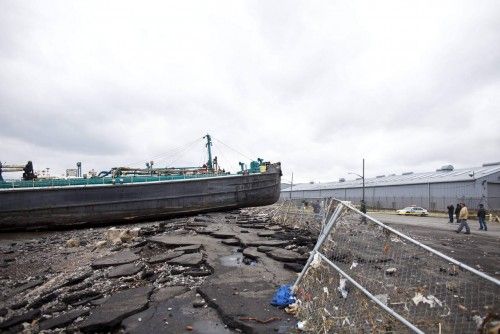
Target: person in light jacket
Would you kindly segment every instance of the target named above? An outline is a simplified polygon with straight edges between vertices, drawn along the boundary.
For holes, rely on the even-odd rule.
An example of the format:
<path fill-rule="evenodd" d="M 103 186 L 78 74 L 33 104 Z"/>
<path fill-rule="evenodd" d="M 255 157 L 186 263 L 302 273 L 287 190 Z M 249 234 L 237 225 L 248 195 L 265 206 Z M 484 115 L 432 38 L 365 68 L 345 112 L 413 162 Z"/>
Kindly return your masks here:
<path fill-rule="evenodd" d="M 461 208 L 459 214 L 459 226 L 457 231 L 456 229 L 456 233 L 460 233 L 463 228 L 464 226 L 466 230 L 465 234 L 470 234 L 470 230 L 469 226 L 467 222 L 468 216 L 468 210 L 465 204 L 466 203 L 461 202 L 460 205 Z"/>

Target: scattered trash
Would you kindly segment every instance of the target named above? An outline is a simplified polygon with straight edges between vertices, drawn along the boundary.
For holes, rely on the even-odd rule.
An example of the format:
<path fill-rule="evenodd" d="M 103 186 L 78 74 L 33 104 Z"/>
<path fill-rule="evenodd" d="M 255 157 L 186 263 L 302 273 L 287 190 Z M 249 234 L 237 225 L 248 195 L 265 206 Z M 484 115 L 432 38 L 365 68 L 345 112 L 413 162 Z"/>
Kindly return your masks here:
<path fill-rule="evenodd" d="M 126 229 L 121 229 L 113 227 L 107 230 L 107 240 L 108 240 L 114 245 L 118 245 L 124 243 L 126 243 L 139 236 L 139 234 L 140 228 Z"/>
<path fill-rule="evenodd" d="M 416 305 L 417 305 L 422 302 L 428 304 L 432 308 L 436 305 L 442 307 L 442 303 L 439 299 L 432 295 L 427 295 L 429 296 L 425 297 L 420 293 L 417 292 L 413 298 L 412 299 L 415 304 Z"/>
<path fill-rule="evenodd" d="M 347 297 L 348 291 L 346 289 L 346 284 L 347 280 L 346 279 L 341 277 L 340 279 L 339 286 L 337 289 L 341 294 L 344 299 Z"/>
<path fill-rule="evenodd" d="M 348 318 L 346 316 L 342 322 L 342 326 L 348 325 L 349 327 L 351 324 Z"/>
<path fill-rule="evenodd" d="M 323 311 L 330 317 L 332 317 L 332 314 L 325 308 L 323 308 Z"/>
<path fill-rule="evenodd" d="M 388 294 L 378 294 L 380 295 L 375 295 L 375 299 L 376 298 L 385 305 L 389 304 L 388 303 Z"/>
<path fill-rule="evenodd" d="M 281 307 L 285 307 L 295 302 L 296 299 L 291 290 L 291 285 L 283 285 L 278 288 L 278 289 L 274 295 L 272 301 L 271 300 L 271 305 Z"/>
<path fill-rule="evenodd" d="M 285 312 L 289 314 L 295 315 L 297 314 L 299 309 L 299 305 L 298 302 L 296 302 L 289 305 L 285 308 Z"/>
<path fill-rule="evenodd" d="M 392 267 L 387 269 L 385 270 L 387 271 L 385 271 L 387 275 L 393 275 L 397 270 L 396 268 Z"/>
<path fill-rule="evenodd" d="M 313 259 L 310 264 L 310 268 L 311 267 L 315 269 L 319 268 L 319 267 L 321 264 L 321 259 L 318 253 L 315 253 L 313 257 Z"/>
<path fill-rule="evenodd" d="M 393 242 L 397 243 L 399 242 L 404 243 L 400 238 L 394 235 L 391 235 L 391 239 L 389 239 Z"/>
<path fill-rule="evenodd" d="M 483 322 L 482 332 L 486 333 L 486 320 L 482 318 L 496 312 L 496 300 L 494 296 L 497 288 L 460 264 L 421 244 L 440 245 L 444 239 L 447 253 L 468 247 L 475 251 L 468 255 L 474 268 L 490 272 L 495 270 L 485 258 L 491 258 L 492 248 L 479 249 L 470 243 L 449 238 L 447 234 L 430 232 L 426 229 L 413 231 L 412 227 L 402 227 L 398 232 L 374 219 L 364 224 L 359 223 L 360 213 L 345 207 L 332 215 L 336 220 L 323 221 L 317 234 L 321 244 L 316 243 L 308 264 L 303 270 L 295 290 L 298 301 L 284 310 L 298 318 L 295 331 L 304 330 L 312 333 L 359 332 L 373 332 L 386 331 L 396 333 L 407 331 L 403 321 L 396 321 L 382 310 L 389 307 L 401 314 L 405 319 L 425 332 L 445 332 L 475 332 L 478 326 Z M 369 300 L 363 292 L 363 288 L 371 293 Z M 294 213 L 293 209 L 285 208 L 286 215 Z M 310 218 L 297 215 L 304 221 Z M 330 231 L 324 227 L 333 225 Z M 408 232 L 416 232 L 411 237 Z"/>
<path fill-rule="evenodd" d="M 478 329 L 481 327 L 485 318 L 482 317 L 478 315 L 474 315 L 472 318 L 474 322 L 475 322 Z"/>
<path fill-rule="evenodd" d="M 300 321 L 297 323 L 297 327 L 299 330 L 303 330 L 302 331 L 306 329 L 306 327 L 307 321 Z"/>

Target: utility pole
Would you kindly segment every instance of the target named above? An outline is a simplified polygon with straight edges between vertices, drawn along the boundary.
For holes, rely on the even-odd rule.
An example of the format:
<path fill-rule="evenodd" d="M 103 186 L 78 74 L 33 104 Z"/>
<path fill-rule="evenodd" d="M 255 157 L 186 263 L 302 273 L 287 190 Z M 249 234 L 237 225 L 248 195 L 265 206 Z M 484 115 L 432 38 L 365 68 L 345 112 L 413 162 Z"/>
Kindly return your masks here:
<path fill-rule="evenodd" d="M 362 189 L 362 203 L 365 205 L 362 205 L 362 208 L 364 208 L 363 213 L 366 213 L 366 209 L 365 194 L 365 160 L 363 157 L 362 170 L 362 180 L 363 184 Z"/>
<path fill-rule="evenodd" d="M 364 213 L 366 213 L 367 209 L 366 211 L 365 193 L 365 160 L 363 157 L 362 170 L 362 196 L 361 207 L 361 211 Z M 362 221 L 365 222 L 366 222 L 365 217 L 363 217 Z"/>

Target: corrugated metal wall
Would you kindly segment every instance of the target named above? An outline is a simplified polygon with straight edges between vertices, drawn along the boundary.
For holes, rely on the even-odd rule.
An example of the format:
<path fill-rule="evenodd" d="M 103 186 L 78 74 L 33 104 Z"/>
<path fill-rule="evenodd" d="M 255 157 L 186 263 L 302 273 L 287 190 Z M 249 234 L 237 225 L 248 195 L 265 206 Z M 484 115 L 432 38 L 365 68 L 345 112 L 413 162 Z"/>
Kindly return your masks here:
<path fill-rule="evenodd" d="M 490 208 L 496 208 L 496 210 L 499 210 L 500 206 L 500 183 L 487 183 L 487 188 L 488 196 L 487 194 L 488 202 Z"/>
<path fill-rule="evenodd" d="M 463 201 L 472 209 L 476 209 L 481 202 L 491 209 L 500 210 L 500 184 L 495 184 L 484 182 L 486 180 L 479 179 L 469 181 L 459 182 L 437 183 L 406 185 L 369 187 L 365 187 L 365 199 L 369 207 L 384 209 L 397 209 L 412 205 L 422 206 L 432 211 L 445 211 L 447 206 L 451 204 L 456 205 L 457 202 Z M 306 199 L 330 197 L 351 201 L 355 203 L 359 202 L 362 197 L 362 188 L 346 188 L 344 189 L 329 189 L 298 191 L 293 191 L 291 198 L 300 199 Z M 290 199 L 290 192 L 282 192 L 282 199 Z"/>

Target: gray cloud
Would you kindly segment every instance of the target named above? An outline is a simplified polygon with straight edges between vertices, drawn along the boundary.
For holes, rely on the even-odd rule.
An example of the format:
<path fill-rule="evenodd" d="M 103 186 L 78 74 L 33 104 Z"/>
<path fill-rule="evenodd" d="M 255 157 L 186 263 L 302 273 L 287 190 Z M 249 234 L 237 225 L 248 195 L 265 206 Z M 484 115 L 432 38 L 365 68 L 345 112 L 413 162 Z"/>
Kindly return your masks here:
<path fill-rule="evenodd" d="M 496 1 L 477 3 L 471 1 L 405 4 L 394 1 L 382 2 L 266 2 L 178 3 L 85 2 L 50 1 L 50 5 L 3 0 L 0 4 L 0 112 L 2 161 L 19 162 L 30 159 L 38 166 L 49 166 L 59 172 L 81 159 L 87 168 L 104 169 L 125 163 L 145 161 L 201 137 L 207 132 L 234 148 L 236 152 L 217 142 L 214 148 L 227 168 L 236 170 L 239 162 L 258 157 L 282 161 L 287 180 L 294 171 L 295 181 L 334 180 L 360 170 L 361 158 L 366 158 L 368 176 L 393 172 L 432 170 L 447 162 L 462 167 L 498 160 L 500 135 L 496 128 L 500 121 L 500 7 Z M 167 154 L 158 163 L 198 164 L 204 160 L 203 144 L 196 144 L 181 154 Z"/>

